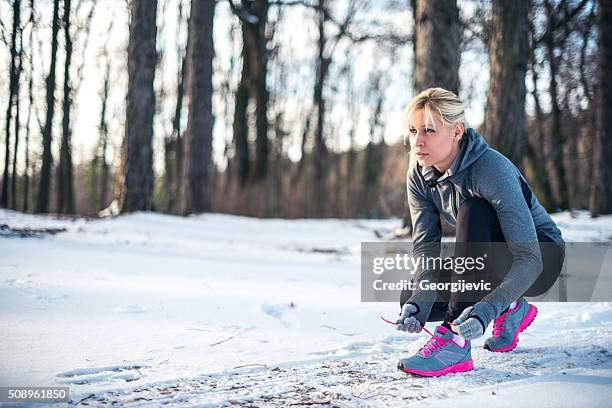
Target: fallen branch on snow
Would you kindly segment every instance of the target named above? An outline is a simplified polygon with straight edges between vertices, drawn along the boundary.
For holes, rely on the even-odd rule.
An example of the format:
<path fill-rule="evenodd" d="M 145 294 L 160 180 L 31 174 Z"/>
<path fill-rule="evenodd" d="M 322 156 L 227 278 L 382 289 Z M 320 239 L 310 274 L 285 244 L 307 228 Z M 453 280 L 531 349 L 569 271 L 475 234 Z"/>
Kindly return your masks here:
<path fill-rule="evenodd" d="M 226 339 L 209 345 L 210 347 L 215 346 L 223 343 L 234 338 L 234 336 L 232 336 Z"/>

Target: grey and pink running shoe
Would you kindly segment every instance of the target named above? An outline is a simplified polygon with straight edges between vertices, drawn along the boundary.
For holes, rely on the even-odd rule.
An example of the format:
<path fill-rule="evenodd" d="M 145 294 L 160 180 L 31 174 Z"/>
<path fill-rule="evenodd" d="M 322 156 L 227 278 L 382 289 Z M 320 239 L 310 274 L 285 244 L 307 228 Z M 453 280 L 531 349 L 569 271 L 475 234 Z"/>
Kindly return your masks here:
<path fill-rule="evenodd" d="M 473 369 L 473 361 L 471 357 L 471 346 L 470 341 L 466 340 L 463 348 L 453 341 L 453 332 L 442 326 L 437 326 L 433 335 L 425 345 L 414 355 L 408 358 L 401 359 L 398 364 L 398 369 L 411 374 L 419 376 L 431 377 L 444 375 L 450 373 L 469 371 Z"/>
<path fill-rule="evenodd" d="M 487 339 L 484 344 L 484 348 L 493 352 L 505 352 L 513 350 L 517 346 L 519 333 L 525 330 L 533 321 L 537 314 L 537 309 L 534 305 L 530 305 L 525 299 L 521 297 L 514 308 L 508 310 L 495 319 L 493 329 L 493 336 Z"/>

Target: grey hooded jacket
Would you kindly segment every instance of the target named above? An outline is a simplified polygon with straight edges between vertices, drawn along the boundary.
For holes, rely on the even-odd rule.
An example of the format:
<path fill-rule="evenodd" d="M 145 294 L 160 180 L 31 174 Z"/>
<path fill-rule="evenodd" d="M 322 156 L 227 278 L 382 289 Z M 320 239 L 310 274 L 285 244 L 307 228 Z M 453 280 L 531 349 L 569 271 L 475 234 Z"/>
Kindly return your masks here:
<path fill-rule="evenodd" d="M 414 256 L 439 256 L 442 233 L 440 225 L 440 216 L 455 227 L 458 210 L 462 201 L 471 197 L 479 197 L 488 201 L 496 211 L 503 234 L 513 257 L 513 263 L 502 283 L 475 305 L 472 314 L 479 317 L 485 328 L 507 308 L 510 303 L 524 294 L 542 271 L 541 253 L 537 244 L 539 236 L 544 235 L 564 249 L 565 245 L 561 232 L 538 200 L 527 182 L 516 166 L 502 154 L 490 147 L 474 129 L 468 128 L 464 133 L 457 156 L 449 169 L 437 179 L 433 167 L 422 167 L 413 159 L 407 175 L 407 190 L 413 229 Z M 407 303 L 413 303 L 419 308 L 416 317 L 421 323 L 426 322 L 436 297 L 436 291 L 419 289 L 418 283 Z M 423 280 L 437 283 L 438 271 L 421 269 L 416 269 L 413 279 L 417 283 Z"/>

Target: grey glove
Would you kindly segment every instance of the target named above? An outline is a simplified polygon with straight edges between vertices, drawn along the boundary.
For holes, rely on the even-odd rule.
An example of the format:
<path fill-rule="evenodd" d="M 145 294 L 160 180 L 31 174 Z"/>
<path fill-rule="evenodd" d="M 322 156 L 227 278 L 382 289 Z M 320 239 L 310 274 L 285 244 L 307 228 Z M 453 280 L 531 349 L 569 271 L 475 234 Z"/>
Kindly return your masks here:
<path fill-rule="evenodd" d="M 467 340 L 475 339 L 481 337 L 484 333 L 485 328 L 481 320 L 477 315 L 473 314 L 475 308 L 471 306 L 465 309 L 458 318 L 451 323 L 458 334 Z"/>
<path fill-rule="evenodd" d="M 422 328 L 420 322 L 413 315 L 417 313 L 418 309 L 415 305 L 407 303 L 401 309 L 400 317 L 396 322 L 396 329 L 413 333 L 417 333 L 421 332 Z"/>

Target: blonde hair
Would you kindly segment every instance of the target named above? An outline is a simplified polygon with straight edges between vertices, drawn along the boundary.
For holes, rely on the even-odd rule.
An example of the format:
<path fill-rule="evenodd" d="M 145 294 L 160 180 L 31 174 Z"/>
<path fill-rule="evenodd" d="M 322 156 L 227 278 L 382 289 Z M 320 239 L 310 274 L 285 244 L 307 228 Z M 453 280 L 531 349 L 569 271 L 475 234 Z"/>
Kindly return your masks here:
<path fill-rule="evenodd" d="M 462 100 L 454 93 L 445 89 L 439 88 L 430 88 L 423 91 L 413 98 L 407 106 L 404 112 L 403 118 L 405 127 L 409 128 L 414 113 L 419 109 L 423 109 L 427 118 L 433 122 L 432 110 L 437 113 L 445 127 L 451 128 L 460 123 L 465 123 L 465 109 Z"/>

